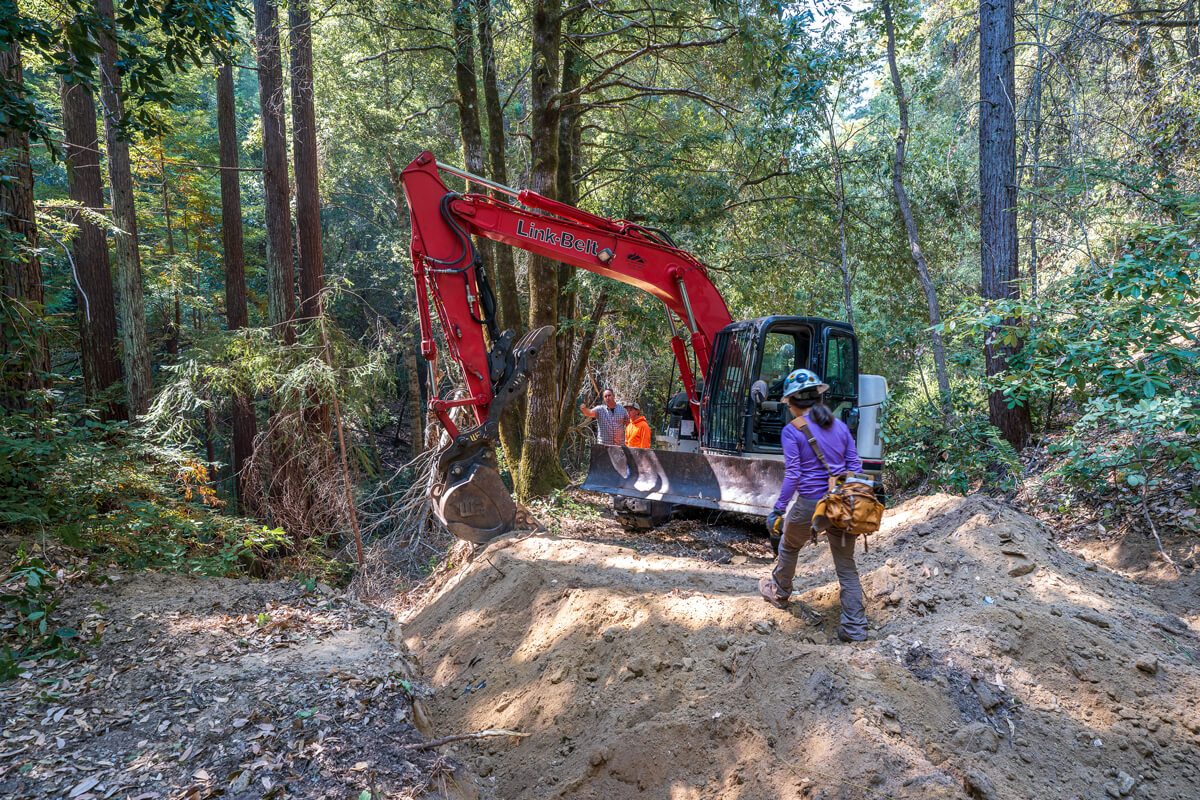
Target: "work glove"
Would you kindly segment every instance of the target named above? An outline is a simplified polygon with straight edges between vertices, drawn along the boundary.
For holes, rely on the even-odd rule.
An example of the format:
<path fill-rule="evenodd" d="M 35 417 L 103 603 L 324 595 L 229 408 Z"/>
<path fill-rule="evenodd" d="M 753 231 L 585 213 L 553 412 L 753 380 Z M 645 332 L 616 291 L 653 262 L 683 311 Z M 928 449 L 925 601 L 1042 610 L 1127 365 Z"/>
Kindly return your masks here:
<path fill-rule="evenodd" d="M 766 525 L 769 535 L 774 539 L 782 536 L 784 514 L 774 508 L 766 518 Z"/>

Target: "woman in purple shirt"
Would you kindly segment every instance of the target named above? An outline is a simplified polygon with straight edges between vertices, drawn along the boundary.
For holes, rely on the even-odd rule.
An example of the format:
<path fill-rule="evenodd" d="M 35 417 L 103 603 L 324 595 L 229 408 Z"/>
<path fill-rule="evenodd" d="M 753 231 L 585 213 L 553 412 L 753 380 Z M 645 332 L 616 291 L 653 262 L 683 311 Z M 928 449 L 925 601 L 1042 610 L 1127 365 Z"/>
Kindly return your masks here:
<path fill-rule="evenodd" d="M 799 550 L 813 537 L 812 518 L 818 501 L 829 489 L 829 473 L 816 457 L 803 432 L 793 424 L 784 426 L 781 436 L 785 465 L 785 476 L 779 497 L 767 521 L 768 530 L 775 533 L 782 518 L 783 532 L 778 549 L 778 558 L 771 576 L 759 581 L 759 593 L 773 605 L 782 609 L 788 606 Z M 821 394 L 829 388 L 814 372 L 802 369 L 793 371 L 785 381 L 784 394 L 794 418 L 804 418 L 833 475 L 839 476 L 847 472 L 860 472 L 862 467 L 851 432 L 821 401 Z M 842 610 L 838 636 L 843 642 L 862 641 L 868 636 L 861 584 L 854 559 L 855 535 L 828 537 L 836 573 L 839 581 Z M 797 493 L 796 502 L 787 510 L 788 504 Z"/>

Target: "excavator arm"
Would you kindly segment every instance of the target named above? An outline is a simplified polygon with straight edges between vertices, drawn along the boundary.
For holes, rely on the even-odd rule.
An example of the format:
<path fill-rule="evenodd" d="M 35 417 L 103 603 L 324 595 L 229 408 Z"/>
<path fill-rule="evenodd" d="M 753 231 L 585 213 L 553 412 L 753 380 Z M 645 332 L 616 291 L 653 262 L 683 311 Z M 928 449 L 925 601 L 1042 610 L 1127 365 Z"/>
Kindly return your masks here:
<path fill-rule="evenodd" d="M 690 342 L 701 377 L 707 375 L 715 333 L 732 321 L 724 301 L 699 260 L 673 244 L 666 234 L 626 221 L 597 216 L 530 191 L 518 191 L 438 162 L 430 152 L 423 152 L 402 171 L 402 182 L 412 224 L 411 252 L 424 359 L 431 362 L 438 354 L 430 308 L 437 314 L 448 354 L 460 367 L 467 396 L 451 400 L 432 396 L 428 404 L 452 439 L 439 456 L 434 502 L 438 515 L 456 537 L 483 543 L 518 526 L 520 512 L 498 475 L 494 450 L 499 418 L 507 404 L 526 390 L 532 360 L 553 332 L 550 327 L 534 330 L 514 344 L 512 331 L 499 331 L 491 284 L 470 238 L 477 235 L 548 257 L 639 288 L 665 303 L 672 332 L 671 344 L 689 400 L 697 410 L 700 398 L 685 346 Z M 444 171 L 516 199 L 520 207 L 484 194 L 451 192 L 441 177 Z M 476 425 L 460 432 L 449 414 L 456 407 L 470 407 Z M 683 325 L 688 343 L 679 334 L 676 320 Z"/>

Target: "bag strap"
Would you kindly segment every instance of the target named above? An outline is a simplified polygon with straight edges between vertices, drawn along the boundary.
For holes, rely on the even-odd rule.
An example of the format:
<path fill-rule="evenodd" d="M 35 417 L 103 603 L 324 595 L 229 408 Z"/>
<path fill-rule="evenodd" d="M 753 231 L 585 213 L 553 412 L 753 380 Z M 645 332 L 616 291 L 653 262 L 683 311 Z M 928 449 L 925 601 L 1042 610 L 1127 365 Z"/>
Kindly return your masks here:
<path fill-rule="evenodd" d="M 806 417 L 802 416 L 793 419 L 791 424 L 801 432 L 805 437 L 814 454 L 827 473 L 829 482 L 828 489 L 831 492 L 835 490 L 837 479 L 830 468 L 824 455 L 814 435 L 808 425 Z"/>

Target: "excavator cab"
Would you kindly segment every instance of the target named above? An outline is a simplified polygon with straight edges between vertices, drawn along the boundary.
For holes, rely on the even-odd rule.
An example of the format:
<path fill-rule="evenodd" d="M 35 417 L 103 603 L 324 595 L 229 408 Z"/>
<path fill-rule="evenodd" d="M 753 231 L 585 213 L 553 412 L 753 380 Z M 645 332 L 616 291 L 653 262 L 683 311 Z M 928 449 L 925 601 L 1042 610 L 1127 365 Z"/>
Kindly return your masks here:
<path fill-rule="evenodd" d="M 814 371 L 831 387 L 824 401 L 854 432 L 857 427 L 858 374 L 857 339 L 850 325 L 836 321 L 810 317 L 772 316 L 734 323 L 718 332 L 714 346 L 714 360 L 701 407 L 703 423 L 701 445 L 706 450 L 724 453 L 781 453 L 781 428 L 790 422 L 792 416 L 782 395 L 784 379 L 793 370 L 802 368 Z"/>
<path fill-rule="evenodd" d="M 663 521 L 672 506 L 689 506 L 765 516 L 773 507 L 783 480 L 782 429 L 793 418 L 782 393 L 784 379 L 793 369 L 806 368 L 816 372 L 831 387 L 823 399 L 837 417 L 843 420 L 854 434 L 865 471 L 878 475 L 882 468 L 878 407 L 886 394 L 886 382 L 879 376 L 859 375 L 858 342 L 852 327 L 840 321 L 800 316 L 771 316 L 731 323 L 720 330 L 714 338 L 711 360 L 696 411 L 679 395 L 667 404 L 667 433 L 658 440 L 661 449 L 645 450 L 595 445 L 583 488 L 612 494 L 615 508 L 625 522 L 641 527 Z"/>

